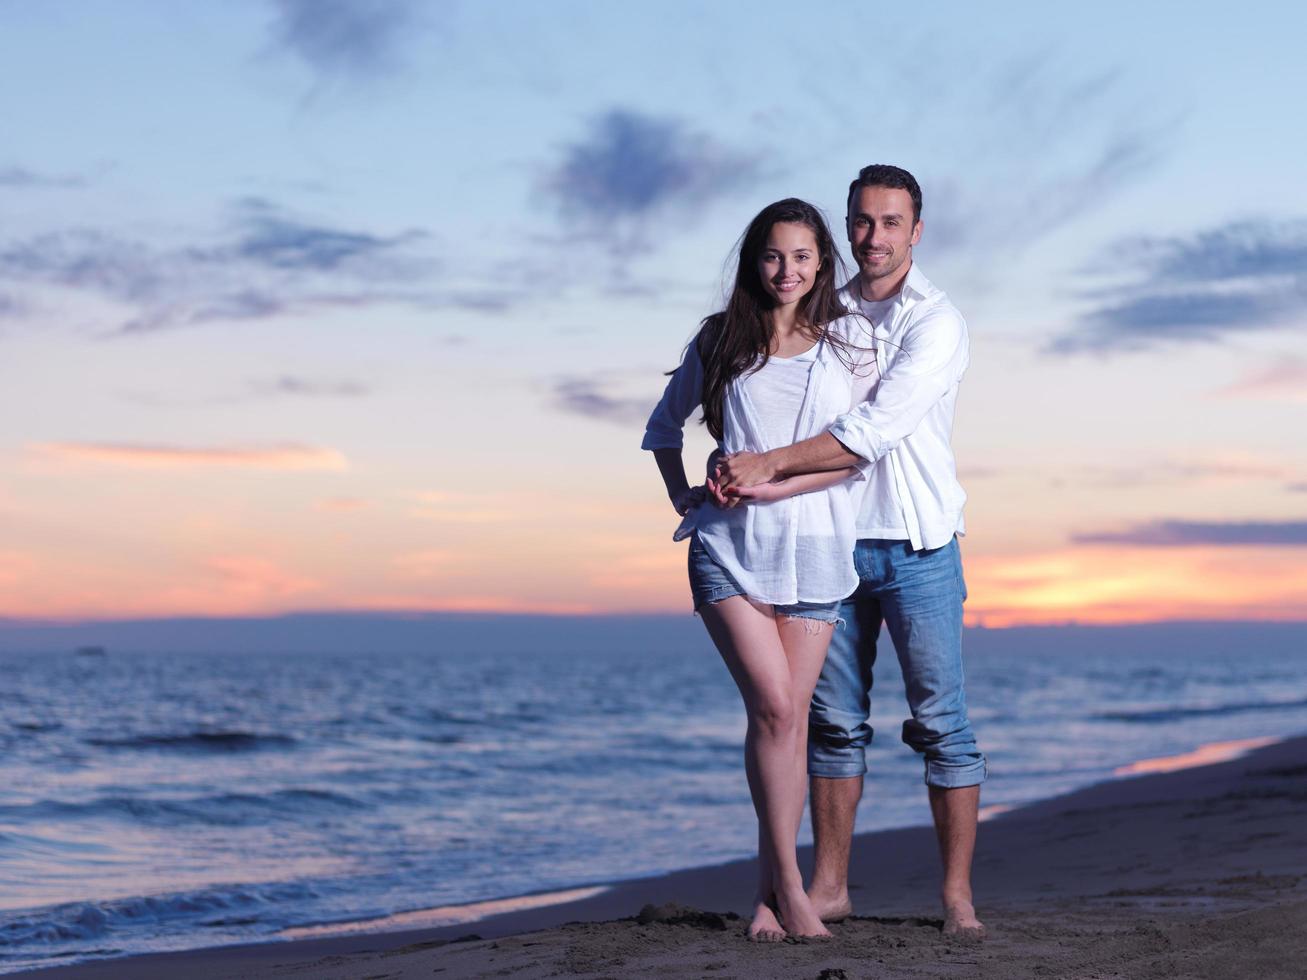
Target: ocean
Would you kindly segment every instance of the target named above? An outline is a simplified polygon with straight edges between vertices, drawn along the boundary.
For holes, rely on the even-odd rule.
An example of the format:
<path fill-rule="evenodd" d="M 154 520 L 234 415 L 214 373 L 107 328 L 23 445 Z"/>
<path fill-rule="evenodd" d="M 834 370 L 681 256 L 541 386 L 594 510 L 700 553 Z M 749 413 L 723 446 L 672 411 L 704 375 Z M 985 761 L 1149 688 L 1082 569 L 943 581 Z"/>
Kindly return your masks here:
<path fill-rule="evenodd" d="M 0 653 L 0 972 L 118 955 L 270 940 L 435 908 L 449 916 L 474 903 L 577 888 L 749 856 L 757 838 L 740 756 L 745 718 L 728 675 L 696 623 L 687 617 L 649 628 L 632 619 L 629 636 L 611 622 L 589 634 L 578 619 L 526 628 L 481 644 L 477 626 L 433 635 L 427 650 L 340 649 L 340 636 L 320 652 L 65 651 Z M 1307 731 L 1306 626 L 1197 625 L 967 632 L 968 693 L 973 722 L 991 769 L 982 804 L 1001 810 L 1110 778 L 1130 762 L 1185 753 L 1212 742 L 1289 736 Z M 901 675 L 884 637 L 872 710 L 877 733 L 860 831 L 929 823 L 920 760 L 897 738 L 904 715 Z"/>

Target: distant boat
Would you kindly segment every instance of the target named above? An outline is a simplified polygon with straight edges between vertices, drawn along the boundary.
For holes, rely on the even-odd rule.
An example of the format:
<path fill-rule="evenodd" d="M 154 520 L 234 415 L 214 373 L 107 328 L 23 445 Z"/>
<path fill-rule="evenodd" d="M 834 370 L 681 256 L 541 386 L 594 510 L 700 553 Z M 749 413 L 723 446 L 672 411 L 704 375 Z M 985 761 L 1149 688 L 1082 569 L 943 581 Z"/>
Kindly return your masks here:
<path fill-rule="evenodd" d="M 102 656 L 106 655 L 107 651 L 106 647 L 98 645 L 79 646 L 74 651 L 77 656 Z"/>

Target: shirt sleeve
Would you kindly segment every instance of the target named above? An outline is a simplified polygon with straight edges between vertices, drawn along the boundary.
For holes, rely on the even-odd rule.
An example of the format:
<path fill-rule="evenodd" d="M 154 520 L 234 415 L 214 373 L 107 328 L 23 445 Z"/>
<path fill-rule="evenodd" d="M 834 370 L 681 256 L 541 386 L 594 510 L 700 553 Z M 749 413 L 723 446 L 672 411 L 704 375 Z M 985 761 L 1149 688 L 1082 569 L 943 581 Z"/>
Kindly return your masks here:
<path fill-rule="evenodd" d="M 832 425 L 829 431 L 845 448 L 869 461 L 875 461 L 899 445 L 904 438 L 913 433 L 926 415 L 960 380 L 968 364 L 968 342 L 965 321 L 952 307 L 929 312 L 905 330 L 900 350 L 889 368 L 879 380 L 872 398 L 855 406 Z"/>
<path fill-rule="evenodd" d="M 696 339 L 688 344 L 681 363 L 671 375 L 661 399 L 648 420 L 641 449 L 650 450 L 669 448 L 680 449 L 683 445 L 683 430 L 685 422 L 702 400 L 703 369 Z"/>

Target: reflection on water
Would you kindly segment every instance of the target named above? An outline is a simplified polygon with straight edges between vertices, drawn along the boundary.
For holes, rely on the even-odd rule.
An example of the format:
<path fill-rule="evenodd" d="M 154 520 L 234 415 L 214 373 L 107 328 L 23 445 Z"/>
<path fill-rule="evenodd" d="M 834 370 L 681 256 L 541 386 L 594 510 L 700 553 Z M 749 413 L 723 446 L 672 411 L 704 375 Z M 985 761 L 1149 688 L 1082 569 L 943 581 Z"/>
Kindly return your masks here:
<path fill-rule="evenodd" d="M 1263 737 L 1211 743 L 1185 753 L 1137 761 L 1113 770 L 1114 775 L 1123 776 L 1174 772 L 1234 760 L 1254 750 L 1275 743 L 1279 739 Z"/>
<path fill-rule="evenodd" d="M 597 896 L 609 890 L 606 885 L 466 904 L 417 910 L 365 920 L 286 929 L 278 935 L 288 940 L 376 932 L 386 932 L 411 929 L 440 927 L 476 921 L 493 916 L 582 900 Z"/>

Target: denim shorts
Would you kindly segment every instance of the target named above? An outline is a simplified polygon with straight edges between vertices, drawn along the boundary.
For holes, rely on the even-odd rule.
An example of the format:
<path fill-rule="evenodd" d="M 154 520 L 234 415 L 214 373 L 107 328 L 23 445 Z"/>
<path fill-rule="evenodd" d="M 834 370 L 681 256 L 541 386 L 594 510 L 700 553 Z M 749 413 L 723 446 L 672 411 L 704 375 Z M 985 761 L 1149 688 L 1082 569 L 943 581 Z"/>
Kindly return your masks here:
<path fill-rule="evenodd" d="M 739 586 L 729 572 L 710 556 L 696 533 L 692 537 L 688 555 L 689 577 L 694 609 L 697 614 L 703 605 L 716 603 L 733 596 L 746 596 L 745 590 Z M 843 621 L 840 616 L 841 601 L 823 603 L 807 602 L 774 606 L 774 614 L 779 617 L 810 619 L 839 626 Z"/>

